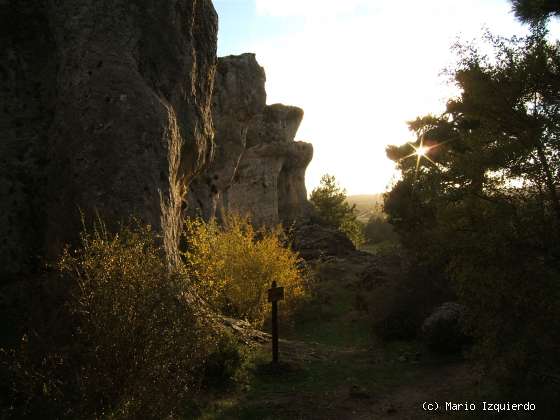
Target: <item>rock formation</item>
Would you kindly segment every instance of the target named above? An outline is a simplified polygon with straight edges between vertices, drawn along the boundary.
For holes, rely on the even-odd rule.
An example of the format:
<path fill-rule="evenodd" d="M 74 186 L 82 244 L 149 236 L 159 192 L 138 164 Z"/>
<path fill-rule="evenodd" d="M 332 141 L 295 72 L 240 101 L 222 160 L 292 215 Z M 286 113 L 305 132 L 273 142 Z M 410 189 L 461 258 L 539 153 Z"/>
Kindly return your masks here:
<path fill-rule="evenodd" d="M 237 171 L 238 165 L 246 147 L 247 130 L 252 119 L 264 109 L 266 100 L 266 94 L 264 86 L 265 80 L 264 70 L 256 62 L 254 54 L 242 54 L 244 55 L 223 57 L 219 59 L 215 78 L 214 91 L 212 101 L 212 111 L 215 130 L 215 152 L 211 163 L 201 176 L 193 180 L 188 197 L 188 209 L 195 213 L 199 212 L 207 220 L 215 216 L 221 193 L 229 188 Z"/>
<path fill-rule="evenodd" d="M 351 255 L 358 252 L 350 239 L 342 232 L 334 228 L 317 224 L 305 223 L 297 225 L 295 229 L 291 232 L 290 237 L 292 248 L 297 251 L 302 258 L 306 260 L 310 260 L 333 256 L 343 257 Z"/>
<path fill-rule="evenodd" d="M 303 117 L 303 111 L 299 108 L 278 104 L 266 106 L 265 73 L 256 61 L 254 54 L 244 54 L 239 56 L 222 57 L 219 61 L 213 98 L 213 117 L 216 130 L 215 140 L 216 146 L 215 158 L 206 172 L 192 183 L 187 210 L 192 214 L 198 212 L 205 218 L 218 217 L 225 211 L 232 211 L 243 214 L 249 214 L 255 224 L 275 224 L 279 222 L 289 223 L 307 216 L 310 212 L 305 185 L 305 170 L 312 157 L 313 150 L 311 144 L 293 140 Z"/>
<path fill-rule="evenodd" d="M 0 278 L 14 277 L 33 265 L 31 260 L 42 255 L 57 255 L 63 244 L 76 238 L 81 228 L 80 210 L 88 223 L 97 212 L 110 227 L 135 215 L 164 235 L 167 248 L 172 253 L 180 221 L 180 205 L 189 182 L 209 158 L 212 148 L 211 95 L 216 63 L 217 17 L 210 0 L 163 0 L 159 1 L 123 0 L 61 0 L 54 2 L 23 0 L 8 0 L 0 5 L 2 20 L 0 35 L 0 175 Z"/>

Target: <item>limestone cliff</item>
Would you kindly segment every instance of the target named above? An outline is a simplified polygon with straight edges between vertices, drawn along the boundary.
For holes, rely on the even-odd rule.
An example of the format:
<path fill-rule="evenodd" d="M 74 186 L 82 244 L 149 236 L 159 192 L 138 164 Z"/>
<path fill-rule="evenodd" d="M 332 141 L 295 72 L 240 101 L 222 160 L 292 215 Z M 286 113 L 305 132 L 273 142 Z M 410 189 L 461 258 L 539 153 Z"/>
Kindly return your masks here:
<path fill-rule="evenodd" d="M 256 62 L 254 54 L 242 54 L 244 55 L 223 57 L 219 59 L 215 79 L 212 107 L 213 120 L 216 134 L 215 139 L 215 152 L 211 163 L 201 176 L 194 179 L 191 185 L 191 189 L 187 197 L 189 210 L 193 213 L 198 213 L 206 219 L 215 216 L 217 207 L 221 202 L 222 195 L 231 185 L 246 146 L 247 131 L 250 123 L 265 107 L 266 95 L 264 87 L 265 79 L 264 70 Z"/>
<path fill-rule="evenodd" d="M 313 155 L 312 145 L 304 142 L 295 142 L 294 138 L 303 117 L 303 111 L 299 108 L 280 104 L 266 105 L 265 78 L 264 70 L 258 64 L 253 53 L 220 58 L 213 97 L 213 118 L 216 129 L 215 139 L 216 147 L 215 157 L 209 168 L 191 184 L 188 206 L 189 214 L 200 213 L 204 218 L 219 217 L 226 210 L 250 215 L 255 224 L 275 224 L 281 222 L 289 223 L 306 217 L 311 211 L 305 187 L 305 170 Z"/>
<path fill-rule="evenodd" d="M 97 212 L 111 227 L 134 214 L 164 234 L 167 250 L 173 252 L 180 220 L 180 206 L 191 178 L 200 170 L 211 154 L 213 131 L 211 115 L 211 95 L 216 63 L 217 16 L 210 0 L 63 0 L 55 1 L 8 0 L 0 3 L 0 105 L 0 278 L 14 277 L 34 266 L 33 261 L 47 254 L 55 257 L 63 244 L 76 238 L 81 227 L 80 210 L 88 223 Z"/>

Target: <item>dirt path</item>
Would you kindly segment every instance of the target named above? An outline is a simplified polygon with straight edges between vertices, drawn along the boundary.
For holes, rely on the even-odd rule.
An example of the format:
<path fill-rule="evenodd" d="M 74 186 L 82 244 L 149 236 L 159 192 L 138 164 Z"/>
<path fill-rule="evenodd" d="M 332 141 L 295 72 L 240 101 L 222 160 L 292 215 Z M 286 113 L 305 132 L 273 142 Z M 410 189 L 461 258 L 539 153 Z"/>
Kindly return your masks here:
<path fill-rule="evenodd" d="M 316 296 L 286 340 L 280 341 L 281 363 L 280 369 L 270 369 L 270 344 L 266 343 L 257 351 L 248 377 L 242 380 L 242 390 L 218 401 L 202 418 L 207 419 L 410 419 L 450 418 L 452 413 L 438 412 L 433 414 L 422 409 L 423 402 L 464 401 L 479 379 L 467 363 L 459 358 L 444 361 L 428 354 L 419 343 L 413 342 L 388 344 L 376 341 L 369 333 L 371 322 L 365 309 L 360 304 L 363 265 L 366 261 L 333 260 L 322 268 Z M 379 271 L 381 277 L 391 270 Z"/>
<path fill-rule="evenodd" d="M 304 343 L 282 342 L 285 362 L 279 372 L 268 371 L 263 363 L 256 373 L 257 382 L 252 384 L 258 388 L 252 390 L 231 413 L 220 418 L 291 419 L 391 419 L 447 418 L 453 414 L 425 412 L 421 407 L 424 402 L 464 401 L 466 396 L 477 380 L 477 375 L 471 372 L 468 363 L 456 361 L 436 365 L 421 362 L 411 363 L 372 357 L 371 349 L 338 349 L 327 351 L 311 347 Z"/>

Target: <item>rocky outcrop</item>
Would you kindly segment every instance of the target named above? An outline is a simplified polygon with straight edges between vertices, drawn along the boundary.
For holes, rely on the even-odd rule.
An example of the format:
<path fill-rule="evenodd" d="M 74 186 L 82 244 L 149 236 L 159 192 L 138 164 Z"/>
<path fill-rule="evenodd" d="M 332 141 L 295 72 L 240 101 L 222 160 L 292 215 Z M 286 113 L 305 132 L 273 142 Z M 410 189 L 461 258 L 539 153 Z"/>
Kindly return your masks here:
<path fill-rule="evenodd" d="M 222 207 L 222 196 L 232 183 L 242 156 L 246 148 L 247 131 L 250 123 L 265 107 L 266 99 L 264 70 L 257 64 L 254 54 L 244 54 L 239 56 L 221 57 L 218 62 L 212 105 L 213 120 L 216 133 L 215 140 L 215 151 L 212 161 L 202 175 L 192 181 L 187 199 L 188 203 L 187 207 L 191 214 L 198 213 L 207 220 L 215 216 L 218 206 Z"/>
<path fill-rule="evenodd" d="M 134 214 L 163 234 L 168 252 L 173 252 L 180 220 L 180 206 L 190 180 L 205 164 L 212 152 L 211 95 L 216 62 L 217 17 L 210 0 L 164 0 L 157 2 L 138 0 L 61 0 L 56 2 L 9 0 L 0 5 L 2 18 L 0 60 L 0 156 L 0 278 L 14 277 L 33 265 L 31 260 L 46 253 L 55 257 L 64 244 L 76 238 L 81 228 L 80 211 L 88 224 L 97 213 L 112 227 Z"/>
<path fill-rule="evenodd" d="M 313 151 L 311 144 L 303 142 L 295 142 L 294 138 L 303 117 L 303 112 L 300 108 L 278 104 L 266 106 L 265 75 L 255 58 L 254 54 L 245 54 L 238 56 L 220 57 L 213 99 L 213 116 L 216 129 L 216 152 L 214 160 L 206 172 L 192 183 L 188 204 L 189 214 L 198 213 L 207 219 L 220 216 L 227 211 L 250 215 L 252 222 L 258 225 L 282 222 L 287 224 L 306 217 L 311 211 L 305 186 L 305 170 L 312 157 Z"/>
<path fill-rule="evenodd" d="M 243 214 L 250 214 L 254 224 L 274 224 L 280 222 L 287 224 L 305 217 L 311 212 L 305 185 L 305 171 L 313 155 L 312 145 L 304 142 L 294 142 L 294 138 L 303 117 L 303 111 L 297 107 L 275 104 L 266 107 L 251 123 L 247 137 L 247 148 L 240 163 L 234 182 L 224 195 L 224 207 Z"/>
<path fill-rule="evenodd" d="M 311 260 L 333 256 L 342 257 L 347 257 L 356 255 L 361 256 L 361 252 L 357 251 L 351 240 L 343 233 L 340 230 L 322 225 L 309 223 L 311 224 L 298 224 L 290 233 L 290 238 L 293 249 L 305 260 Z"/>

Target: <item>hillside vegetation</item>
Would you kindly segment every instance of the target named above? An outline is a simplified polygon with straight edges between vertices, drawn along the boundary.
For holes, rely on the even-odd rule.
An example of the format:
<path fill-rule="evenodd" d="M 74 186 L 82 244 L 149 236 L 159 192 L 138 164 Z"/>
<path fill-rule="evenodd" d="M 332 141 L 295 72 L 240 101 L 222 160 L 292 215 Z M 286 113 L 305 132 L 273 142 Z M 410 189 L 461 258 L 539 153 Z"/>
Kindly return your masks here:
<path fill-rule="evenodd" d="M 379 194 L 361 195 L 347 195 L 346 200 L 350 206 L 355 206 L 355 213 L 358 220 L 363 223 L 367 223 L 371 216 L 379 216 L 383 213 L 382 209 L 383 203 L 383 193 L 377 193 Z"/>

